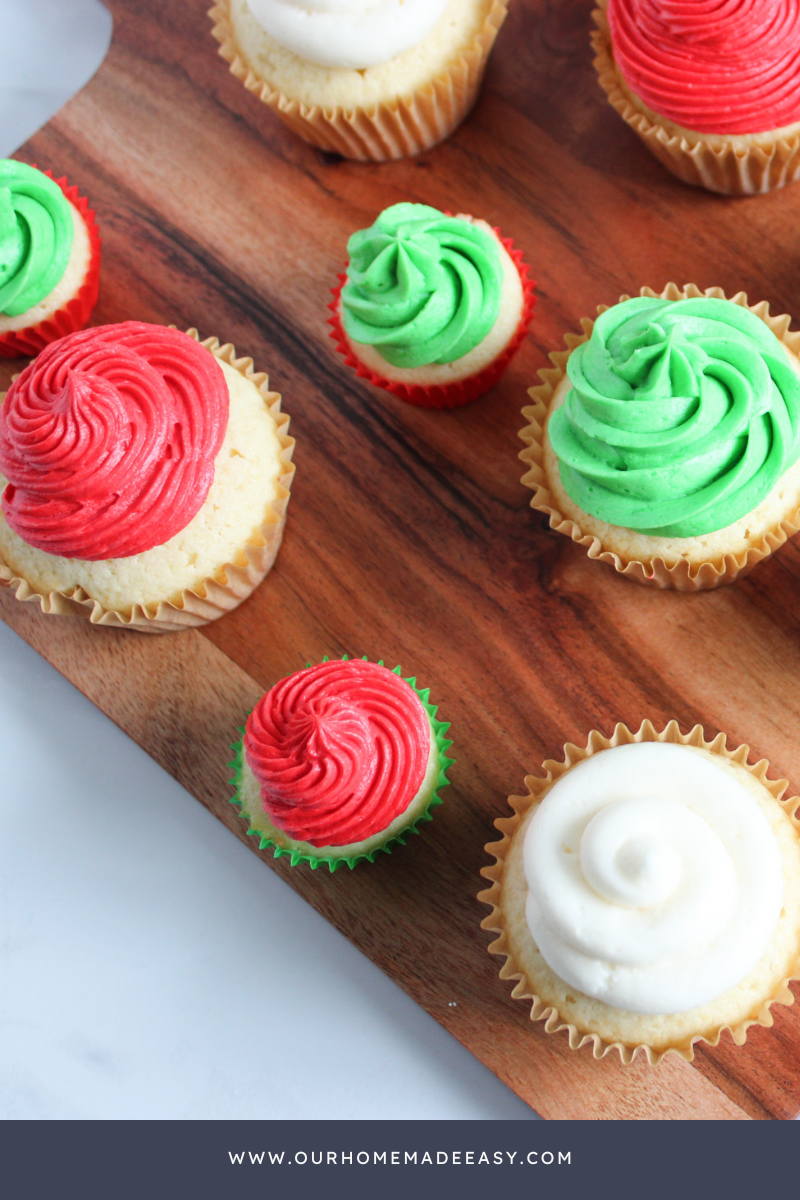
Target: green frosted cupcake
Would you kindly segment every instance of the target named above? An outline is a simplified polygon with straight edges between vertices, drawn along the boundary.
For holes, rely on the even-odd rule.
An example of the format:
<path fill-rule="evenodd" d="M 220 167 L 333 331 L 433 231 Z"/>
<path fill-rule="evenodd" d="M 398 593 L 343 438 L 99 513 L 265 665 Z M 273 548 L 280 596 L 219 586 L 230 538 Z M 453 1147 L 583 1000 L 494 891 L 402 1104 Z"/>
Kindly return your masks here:
<path fill-rule="evenodd" d="M 86 326 L 97 299 L 100 261 L 100 239 L 93 211 L 75 186 L 69 186 L 65 177 L 54 179 L 51 173 L 11 159 L 0 159 L 0 359 L 36 355 L 49 343 Z"/>
<path fill-rule="evenodd" d="M 567 352 L 550 355 L 555 368 L 540 372 L 542 383 L 529 393 L 534 403 L 522 411 L 528 423 L 520 435 L 527 444 L 521 456 L 529 467 L 523 481 L 535 491 L 531 506 L 549 515 L 551 525 L 629 578 L 648 585 L 694 592 L 729 583 L 769 555 L 800 529 L 800 332 L 789 330 L 789 315 L 772 315 L 766 302 L 750 305 L 744 292 L 728 299 L 721 289 L 669 285 L 658 295 L 648 288 L 601 312 L 594 324 L 585 320 L 583 335 L 566 335 Z"/>
<path fill-rule="evenodd" d="M 410 403 L 426 408 L 454 408 L 468 403 L 487 393 L 500 379 L 525 338 L 532 319 L 535 301 L 534 284 L 520 251 L 488 223 L 467 214 L 450 215 L 427 205 L 403 202 L 385 209 L 371 226 L 353 233 L 348 243 L 349 262 L 334 291 L 330 322 L 339 352 L 360 377 Z"/>
<path fill-rule="evenodd" d="M 429 691 L 418 689 L 414 678 L 403 679 L 399 665 L 393 671 L 375 662 L 344 657 L 307 667 L 284 678 L 262 697 L 249 717 L 233 763 L 235 795 L 232 802 L 249 822 L 248 834 L 259 837 L 261 849 L 272 847 L 275 857 L 290 855 L 292 865 L 306 861 L 313 869 L 325 862 L 332 871 L 345 862 L 351 868 L 362 859 L 372 861 L 380 851 L 390 852 L 394 843 L 403 844 L 441 801 L 439 792 L 447 783 L 446 773 L 453 760 L 446 753 L 452 743 L 444 737 L 450 725 L 436 719 L 436 707 L 429 702 Z"/>

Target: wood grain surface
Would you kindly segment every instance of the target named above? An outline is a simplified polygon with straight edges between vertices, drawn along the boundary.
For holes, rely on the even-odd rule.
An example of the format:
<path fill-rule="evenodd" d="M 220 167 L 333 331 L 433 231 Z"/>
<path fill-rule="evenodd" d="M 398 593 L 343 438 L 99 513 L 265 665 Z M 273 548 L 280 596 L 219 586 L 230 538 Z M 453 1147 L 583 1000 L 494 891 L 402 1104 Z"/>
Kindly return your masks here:
<path fill-rule="evenodd" d="M 800 1111 L 800 1006 L 775 1009 L 775 1026 L 751 1032 L 745 1047 L 700 1048 L 693 1065 L 669 1058 L 656 1069 L 569 1051 L 564 1036 L 546 1036 L 498 978 L 476 896 L 493 821 L 527 773 L 593 728 L 670 719 L 724 731 L 800 786 L 800 546 L 791 543 L 737 586 L 694 596 L 648 591 L 622 580 L 546 528 L 519 481 L 520 409 L 538 369 L 581 317 L 646 283 L 659 290 L 670 279 L 768 298 L 777 311 L 800 312 L 800 275 L 794 217 L 800 189 L 736 201 L 689 189 L 662 170 L 604 100 L 590 63 L 590 0 L 515 0 L 493 54 L 481 100 L 453 139 L 419 159 L 374 166 L 331 160 L 297 139 L 227 71 L 211 38 L 205 0 L 106 0 L 115 18 L 112 51 L 92 81 L 18 156 L 69 174 L 96 207 L 105 246 L 96 324 L 133 318 L 189 326 L 232 342 L 268 372 L 292 419 L 297 469 L 284 545 L 273 572 L 242 608 L 202 631 L 148 638 L 48 617 L 0 592 L 0 615 L 241 838 L 244 828 L 228 802 L 228 744 L 259 691 L 310 659 L 347 652 L 398 662 L 427 686 L 451 725 L 456 759 L 444 803 L 421 836 L 383 862 L 332 875 L 262 858 L 542 1115 L 549 1118 L 786 1119 Z M 466 409 L 450 413 L 416 410 L 354 378 L 327 339 L 326 305 L 351 232 L 404 198 L 479 215 L 497 225 L 527 253 L 540 294 L 530 338 L 493 394 Z M 20 363 L 0 367 L 3 386 Z"/>

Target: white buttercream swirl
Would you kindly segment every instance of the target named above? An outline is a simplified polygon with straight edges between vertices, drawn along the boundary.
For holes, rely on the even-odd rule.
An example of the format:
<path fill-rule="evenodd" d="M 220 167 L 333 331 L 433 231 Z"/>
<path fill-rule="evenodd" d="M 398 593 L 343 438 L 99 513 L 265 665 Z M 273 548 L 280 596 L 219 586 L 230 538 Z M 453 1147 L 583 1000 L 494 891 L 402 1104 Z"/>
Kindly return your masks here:
<path fill-rule="evenodd" d="M 731 774 L 708 757 L 684 746 L 662 743 L 639 743 L 610 749 L 587 758 L 554 783 L 535 812 L 524 839 L 524 866 L 528 889 L 526 916 L 531 933 L 548 966 L 569 985 L 622 1010 L 669 1015 L 704 1005 L 743 980 L 765 952 L 780 914 L 783 896 L 781 855 L 775 836 L 755 797 Z"/>
<path fill-rule="evenodd" d="M 301 58 L 328 67 L 364 69 L 384 63 L 415 47 L 429 34 L 446 10 L 449 0 L 247 0 L 250 9 L 265 31 L 281 45 Z"/>

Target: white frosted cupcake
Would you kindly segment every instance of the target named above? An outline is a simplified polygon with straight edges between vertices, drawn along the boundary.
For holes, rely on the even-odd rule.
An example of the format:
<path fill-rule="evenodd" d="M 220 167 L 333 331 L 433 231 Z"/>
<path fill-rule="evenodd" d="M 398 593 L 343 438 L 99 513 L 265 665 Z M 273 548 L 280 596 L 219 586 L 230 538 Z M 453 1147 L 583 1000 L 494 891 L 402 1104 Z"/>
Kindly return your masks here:
<path fill-rule="evenodd" d="M 282 534 L 292 470 L 288 418 L 280 412 L 280 396 L 269 391 L 266 375 L 253 373 L 250 359 L 236 359 L 233 348 L 160 326 L 131 322 L 76 333 L 48 347 L 13 383 L 0 408 L 0 578 L 15 588 L 18 599 L 38 601 L 45 613 L 82 615 L 98 623 L 161 631 L 205 623 L 235 606 L 253 590 L 274 561 Z"/>
<path fill-rule="evenodd" d="M 490 952 L 507 956 L 500 977 L 517 981 L 513 996 L 532 1001 L 531 1019 L 544 1021 L 547 1032 L 567 1030 L 572 1048 L 591 1043 L 597 1058 L 614 1049 L 629 1063 L 640 1050 L 654 1063 L 671 1050 L 691 1060 L 693 1043 L 701 1039 L 716 1044 L 726 1029 L 740 1045 L 752 1024 L 771 1025 L 770 1004 L 793 1002 L 789 982 L 800 975 L 800 825 L 794 815 L 799 800 L 781 800 L 787 782 L 767 779 L 768 763 L 747 764 L 748 747 L 727 751 L 724 734 L 707 743 L 699 726 L 684 736 L 673 721 L 660 733 L 647 721 L 635 735 L 620 724 L 610 740 L 592 732 L 585 751 L 569 744 L 563 762 L 545 762 L 545 778 L 527 777 L 527 796 L 510 798 L 516 815 L 496 823 L 504 839 L 486 848 L 498 861 L 482 873 L 494 883 L 481 897 L 494 908 L 483 927 L 500 934 Z"/>
<path fill-rule="evenodd" d="M 322 0 L 310 6 L 297 0 L 219 0 L 209 12 L 215 22 L 213 33 L 234 74 L 276 112 L 304 139 L 324 149 L 355 159 L 380 161 L 419 153 L 447 137 L 467 115 L 477 96 L 485 64 L 507 10 L 507 0 Z"/>

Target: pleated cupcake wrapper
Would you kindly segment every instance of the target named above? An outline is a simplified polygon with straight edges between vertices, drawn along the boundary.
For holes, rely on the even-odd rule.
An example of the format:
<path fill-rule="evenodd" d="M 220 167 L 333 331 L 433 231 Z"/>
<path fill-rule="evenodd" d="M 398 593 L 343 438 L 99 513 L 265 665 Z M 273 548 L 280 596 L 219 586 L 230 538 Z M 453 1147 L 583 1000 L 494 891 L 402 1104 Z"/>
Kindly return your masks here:
<path fill-rule="evenodd" d="M 360 161 L 384 161 L 419 154 L 447 138 L 465 118 L 475 103 L 489 53 L 507 13 L 508 0 L 494 0 L 481 29 L 467 49 L 453 59 L 446 69 L 412 93 L 367 106 L 352 108 L 311 106 L 290 98 L 270 85 L 251 70 L 237 45 L 231 21 L 229 0 L 219 0 L 208 13 L 214 22 L 213 35 L 220 44 L 219 53 L 228 62 L 231 72 L 252 92 L 273 109 L 297 135 L 321 149 Z"/>
<path fill-rule="evenodd" d="M 592 319 L 582 318 L 583 334 L 570 333 L 565 336 L 566 350 L 549 354 L 554 367 L 539 370 L 541 383 L 528 391 L 533 403 L 521 411 L 528 423 L 518 434 L 527 447 L 518 455 L 528 468 L 521 481 L 534 492 L 530 507 L 549 516 L 550 527 L 587 549 L 589 557 L 608 564 L 625 577 L 643 585 L 689 592 L 712 589 L 732 582 L 769 556 L 800 529 L 800 507 L 745 550 L 714 557 L 704 562 L 690 562 L 684 558 L 668 565 L 661 557 L 624 560 L 618 553 L 605 547 L 597 535 L 584 532 L 577 520 L 561 513 L 558 500 L 551 491 L 545 468 L 544 440 L 546 423 L 553 396 L 565 374 L 567 361 L 572 351 L 590 338 L 594 323 Z M 729 299 L 760 317 L 787 349 L 800 357 L 800 331 L 790 331 L 791 316 L 772 316 L 766 301 L 750 306 L 746 293 L 740 292 Z M 702 291 L 693 283 L 680 288 L 671 282 L 659 293 L 647 287 L 641 287 L 639 295 L 675 300 L 703 296 L 728 299 L 721 288 L 711 287 Z M 610 306 L 599 305 L 598 316 Z M 631 298 L 625 294 L 620 301 Z"/>
<path fill-rule="evenodd" d="M 45 615 L 82 617 L 93 624 L 151 633 L 174 632 L 206 624 L 236 607 L 249 596 L 271 568 L 281 544 L 294 469 L 292 458 L 295 442 L 288 434 L 289 416 L 281 411 L 281 396 L 269 390 L 267 373 L 254 371 L 252 359 L 248 357 L 237 358 L 234 346 L 228 343 L 223 345 L 214 337 L 201 341 L 195 328 L 186 332 L 222 361 L 234 368 L 258 387 L 276 424 L 280 446 L 281 473 L 278 479 L 278 495 L 259 529 L 258 538 L 245 543 L 246 565 L 222 564 L 220 578 L 208 577 L 195 589 L 184 589 L 177 603 L 166 601 L 145 605 L 136 604 L 129 613 L 106 608 L 79 587 L 67 593 L 56 591 L 43 595 L 32 588 L 27 580 L 19 576 L 0 558 L 0 583 L 12 588 L 18 601 L 38 603 Z"/>
<path fill-rule="evenodd" d="M 332 328 L 329 336 L 335 340 L 338 353 L 343 355 L 348 366 L 352 367 L 359 377 L 407 402 L 420 407 L 439 409 L 450 409 L 464 406 L 486 394 L 500 379 L 524 341 L 533 318 L 536 298 L 534 280 L 530 278 L 530 268 L 523 258 L 522 252 L 515 248 L 512 240 L 502 237 L 498 229 L 494 227 L 494 232 L 512 259 L 518 271 L 523 291 L 523 308 L 517 328 L 511 340 L 496 358 L 476 374 L 446 385 L 411 385 L 384 378 L 368 367 L 358 358 L 344 329 L 341 314 L 341 291 L 347 279 L 347 274 L 339 274 L 337 285 L 332 291 L 333 299 L 328 306 L 332 314 L 328 321 Z"/>
<path fill-rule="evenodd" d="M 582 1029 L 562 1018 L 556 1008 L 539 998 L 532 983 L 514 961 L 503 912 L 502 883 L 505 861 L 513 838 L 531 808 L 540 802 L 553 784 L 575 765 L 603 750 L 638 742 L 662 742 L 696 747 L 724 757 L 748 770 L 772 795 L 788 816 L 800 838 L 800 822 L 796 815 L 800 798 L 782 799 L 788 783 L 785 779 L 773 780 L 767 777 L 769 762 L 764 758 L 753 765 L 748 762 L 749 746 L 745 744 L 733 750 L 727 748 L 725 735 L 720 733 L 707 742 L 702 726 L 695 725 L 688 734 L 682 733 L 676 720 L 671 720 L 661 732 L 647 719 L 634 734 L 622 723 L 617 724 L 610 738 L 593 729 L 584 748 L 568 742 L 563 749 L 563 761 L 548 760 L 543 763 L 544 777 L 525 776 L 526 795 L 508 797 L 514 815 L 496 819 L 494 823 L 503 838 L 484 847 L 496 862 L 480 871 L 492 885 L 479 893 L 478 899 L 493 910 L 480 924 L 483 929 L 499 935 L 488 948 L 491 954 L 506 957 L 499 973 L 501 979 L 515 981 L 511 997 L 531 1002 L 531 1021 L 542 1022 L 546 1034 L 567 1033 L 570 1049 L 577 1050 L 589 1045 L 596 1060 L 612 1052 L 619 1053 L 622 1063 L 629 1066 L 638 1055 L 643 1055 L 651 1065 L 656 1065 L 666 1054 L 673 1053 L 690 1062 L 694 1056 L 694 1045 L 701 1041 L 715 1047 L 727 1031 L 736 1045 L 743 1045 L 752 1025 L 772 1027 L 771 1005 L 790 1005 L 795 1001 L 789 984 L 800 980 L 800 956 L 796 959 L 791 973 L 781 980 L 772 996 L 762 1002 L 756 1014 L 735 1026 L 721 1025 L 709 1034 L 696 1034 L 675 1045 L 657 1048 L 642 1043 L 634 1045 L 606 1041 L 597 1033 Z"/>
<path fill-rule="evenodd" d="M 601 7 L 592 13 L 598 29 L 592 33 L 592 45 L 595 52 L 594 64 L 602 87 L 612 105 L 653 154 L 666 168 L 683 181 L 715 192 L 732 195 L 749 195 L 765 193 L 784 186 L 800 177 L 800 132 L 781 137 L 769 132 L 757 135 L 757 141 L 744 146 L 721 135 L 701 135 L 688 130 L 680 132 L 672 122 L 659 123 L 659 114 L 641 111 L 615 65 L 608 19 L 605 10 L 608 0 L 599 0 Z"/>
<path fill-rule="evenodd" d="M 369 851 L 351 856 L 336 856 L 314 855 L 280 843 L 274 838 L 253 827 L 243 810 L 243 801 L 239 796 L 244 758 L 244 728 L 240 728 L 243 737 L 232 746 L 235 757 L 228 765 L 234 773 L 230 781 L 236 792 L 230 803 L 238 808 L 243 819 L 248 821 L 248 836 L 259 838 L 259 850 L 272 849 L 274 858 L 289 857 L 291 867 L 305 862 L 313 869 L 326 865 L 332 873 L 345 864 L 352 870 L 361 861 L 373 862 L 380 853 L 390 854 L 395 845 L 404 845 L 410 836 L 421 832 L 419 827 L 432 819 L 432 811 L 443 802 L 439 792 L 450 783 L 446 773 L 455 760 L 446 754 L 453 743 L 445 736 L 451 725 L 436 718 L 437 707 L 429 701 L 429 689 L 419 689 L 415 677 L 404 677 L 399 665 L 392 670 L 409 684 L 422 702 L 429 719 L 436 744 L 438 760 L 438 776 L 435 789 L 426 807 L 403 829 Z M 288 842 L 294 841 L 287 835 L 281 835 Z M 349 656 L 343 654 L 342 659 L 346 661 Z M 326 662 L 330 659 L 325 656 L 321 661 Z M 380 659 L 378 665 L 384 665 Z"/>
<path fill-rule="evenodd" d="M 84 280 L 77 292 L 63 307 L 46 320 L 28 328 L 0 333 L 0 358 L 13 358 L 36 355 L 48 344 L 72 332 L 83 329 L 88 322 L 98 297 L 101 250 L 101 241 L 93 210 L 89 208 L 88 200 L 79 194 L 77 186 L 70 186 L 65 176 L 56 180 L 50 170 L 43 170 L 43 174 L 54 180 L 66 198 L 78 211 L 85 224 L 90 242 L 90 260 Z"/>

